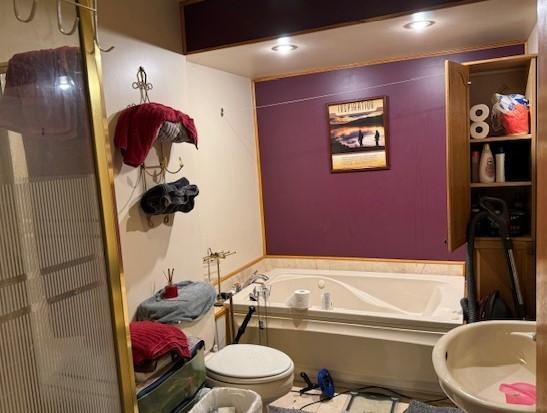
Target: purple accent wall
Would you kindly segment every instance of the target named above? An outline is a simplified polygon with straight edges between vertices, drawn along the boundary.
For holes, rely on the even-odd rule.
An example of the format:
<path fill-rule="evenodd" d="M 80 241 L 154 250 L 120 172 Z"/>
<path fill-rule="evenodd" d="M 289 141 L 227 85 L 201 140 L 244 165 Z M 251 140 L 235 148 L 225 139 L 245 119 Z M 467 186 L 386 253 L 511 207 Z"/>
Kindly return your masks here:
<path fill-rule="evenodd" d="M 445 150 L 444 60 L 471 61 L 525 53 L 524 47 L 519 45 L 354 68 L 256 83 L 256 92 L 267 250 L 268 254 L 449 260 L 462 260 L 466 253 L 461 249 L 452 254 L 448 252 L 445 242 L 447 233 Z M 327 115 L 327 103 L 370 97 L 388 95 L 391 170 L 338 173 L 330 173 Z M 380 87 L 376 85 L 399 82 L 408 79 L 416 80 Z M 295 101 L 288 104 L 277 103 Z"/>

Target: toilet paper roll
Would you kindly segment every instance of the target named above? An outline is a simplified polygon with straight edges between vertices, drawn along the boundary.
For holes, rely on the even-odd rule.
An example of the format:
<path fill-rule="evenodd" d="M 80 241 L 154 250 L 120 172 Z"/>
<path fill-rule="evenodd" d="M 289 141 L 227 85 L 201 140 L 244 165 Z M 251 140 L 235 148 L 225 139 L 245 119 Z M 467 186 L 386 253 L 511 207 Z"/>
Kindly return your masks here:
<path fill-rule="evenodd" d="M 485 104 L 479 104 L 472 106 L 470 110 L 470 118 L 472 122 L 482 122 L 488 118 L 489 112 L 489 107 Z"/>
<path fill-rule="evenodd" d="M 310 290 L 303 289 L 299 289 L 294 291 L 292 296 L 291 303 L 290 303 L 292 308 L 299 309 L 305 309 L 309 308 L 310 302 L 310 297 L 311 293 Z"/>
<path fill-rule="evenodd" d="M 470 129 L 470 134 L 473 139 L 483 139 L 487 137 L 489 132 L 489 125 L 485 122 L 475 122 L 471 124 Z"/>

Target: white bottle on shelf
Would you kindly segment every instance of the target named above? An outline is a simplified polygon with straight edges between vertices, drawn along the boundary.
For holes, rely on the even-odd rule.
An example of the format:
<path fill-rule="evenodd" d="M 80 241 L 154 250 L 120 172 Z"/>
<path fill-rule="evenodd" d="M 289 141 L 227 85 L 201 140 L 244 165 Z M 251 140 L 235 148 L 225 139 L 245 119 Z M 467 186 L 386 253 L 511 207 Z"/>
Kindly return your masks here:
<path fill-rule="evenodd" d="M 500 148 L 498 152 L 497 152 L 495 156 L 496 172 L 496 182 L 506 182 L 505 173 L 505 154 L 502 148 Z"/>
<path fill-rule="evenodd" d="M 495 182 L 495 166 L 494 157 L 490 148 L 489 144 L 485 144 L 483 147 L 481 156 L 480 161 L 479 171 L 480 183 L 491 183 Z"/>

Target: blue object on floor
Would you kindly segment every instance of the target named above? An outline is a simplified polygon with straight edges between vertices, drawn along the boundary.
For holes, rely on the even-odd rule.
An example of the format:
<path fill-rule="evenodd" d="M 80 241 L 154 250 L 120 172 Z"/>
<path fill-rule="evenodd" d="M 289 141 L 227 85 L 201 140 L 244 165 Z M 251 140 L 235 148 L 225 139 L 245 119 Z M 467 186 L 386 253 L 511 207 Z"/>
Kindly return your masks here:
<path fill-rule="evenodd" d="M 317 381 L 320 388 L 324 396 L 330 399 L 334 396 L 335 392 L 335 388 L 333 380 L 328 370 L 326 369 L 320 369 L 317 375 Z"/>

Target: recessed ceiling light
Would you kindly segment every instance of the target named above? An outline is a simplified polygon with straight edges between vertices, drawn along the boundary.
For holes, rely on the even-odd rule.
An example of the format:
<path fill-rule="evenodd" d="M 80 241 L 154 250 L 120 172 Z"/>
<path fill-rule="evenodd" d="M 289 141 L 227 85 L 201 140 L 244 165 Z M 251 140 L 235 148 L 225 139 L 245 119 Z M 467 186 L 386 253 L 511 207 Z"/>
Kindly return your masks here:
<path fill-rule="evenodd" d="M 407 29 L 418 31 L 424 30 L 426 28 L 432 26 L 435 22 L 432 20 L 417 20 L 408 23 L 404 25 L 404 28 Z"/>
<path fill-rule="evenodd" d="M 298 48 L 296 45 L 292 44 L 278 44 L 274 46 L 273 45 L 272 50 L 281 54 L 286 54 L 291 52 L 297 49 Z"/>

